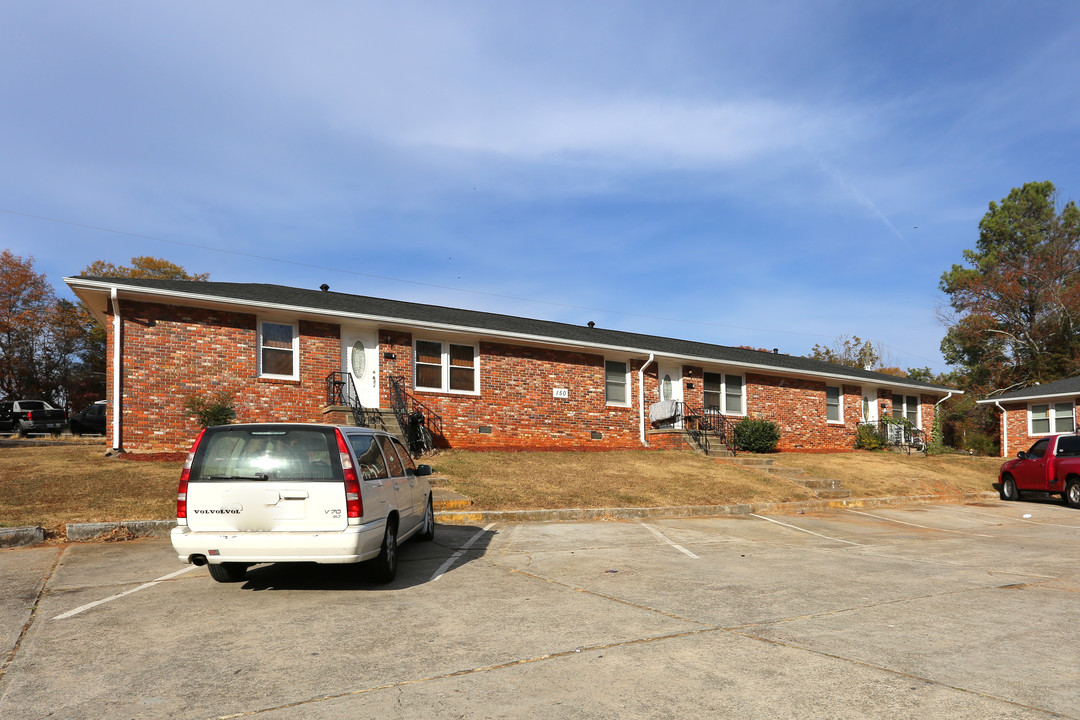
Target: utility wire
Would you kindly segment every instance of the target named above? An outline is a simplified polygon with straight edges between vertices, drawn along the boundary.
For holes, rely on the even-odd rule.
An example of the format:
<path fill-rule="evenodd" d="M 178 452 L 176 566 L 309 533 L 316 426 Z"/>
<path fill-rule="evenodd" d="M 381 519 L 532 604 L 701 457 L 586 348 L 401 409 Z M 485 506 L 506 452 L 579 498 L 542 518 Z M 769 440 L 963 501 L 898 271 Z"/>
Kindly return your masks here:
<path fill-rule="evenodd" d="M 208 251 L 343 274 L 500 299 L 511 300 L 570 309 L 701 326 L 798 336 L 835 339 L 833 335 L 785 330 L 767 329 L 681 318 L 677 318 L 590 307 L 461 288 L 362 272 L 346 269 L 277 258 L 268 256 L 126 231 L 100 226 L 48 217 L 0 207 L 0 212 L 41 221 L 140 239 L 149 240 Z M 883 348 L 932 363 L 937 362 L 906 351 L 900 351 L 882 344 Z"/>

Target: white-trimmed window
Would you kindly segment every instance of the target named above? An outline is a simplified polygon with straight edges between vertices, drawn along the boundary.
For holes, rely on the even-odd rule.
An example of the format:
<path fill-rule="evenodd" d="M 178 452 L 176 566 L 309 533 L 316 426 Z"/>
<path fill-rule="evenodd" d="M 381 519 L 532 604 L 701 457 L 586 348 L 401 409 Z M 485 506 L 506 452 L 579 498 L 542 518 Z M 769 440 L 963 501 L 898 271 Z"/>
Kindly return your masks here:
<path fill-rule="evenodd" d="M 290 379 L 294 380 L 299 379 L 299 339 L 298 324 L 264 320 L 259 322 L 258 341 L 258 377 Z"/>
<path fill-rule="evenodd" d="M 843 423 L 843 399 L 842 388 L 838 386 L 826 386 L 825 390 L 827 423 Z"/>
<path fill-rule="evenodd" d="M 893 393 L 893 401 L 892 416 L 897 419 L 907 419 L 913 427 L 920 427 L 919 406 L 919 398 L 916 396 L 907 396 L 897 393 Z"/>
<path fill-rule="evenodd" d="M 705 372 L 703 376 L 705 412 L 712 412 L 727 415 L 745 415 L 744 381 L 742 376 L 720 373 Z"/>
<path fill-rule="evenodd" d="M 478 371 L 479 367 L 477 346 L 473 345 L 431 340 L 416 340 L 414 348 L 414 387 L 419 390 L 429 390 L 471 394 L 479 394 Z"/>
<path fill-rule="evenodd" d="M 1064 403 L 1046 403 L 1029 405 L 1028 411 L 1029 425 L 1029 435 L 1037 435 L 1055 433 L 1067 433 L 1075 431 L 1075 411 L 1074 404 L 1070 402 Z"/>
<path fill-rule="evenodd" d="M 628 390 L 629 386 L 629 366 L 627 362 L 607 360 L 605 364 L 605 401 L 607 405 L 629 406 L 630 398 Z"/>

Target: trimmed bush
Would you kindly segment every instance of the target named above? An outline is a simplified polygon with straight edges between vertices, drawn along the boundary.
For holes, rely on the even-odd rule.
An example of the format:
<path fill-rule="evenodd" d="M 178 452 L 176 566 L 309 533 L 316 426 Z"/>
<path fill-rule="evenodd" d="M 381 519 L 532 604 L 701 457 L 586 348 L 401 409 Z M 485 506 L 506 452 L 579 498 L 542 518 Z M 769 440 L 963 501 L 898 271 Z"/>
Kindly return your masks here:
<path fill-rule="evenodd" d="M 185 398 L 184 408 L 190 415 L 194 416 L 200 427 L 205 428 L 217 425 L 229 424 L 236 416 L 233 398 L 226 391 L 217 391 L 207 396 L 191 395 Z"/>
<path fill-rule="evenodd" d="M 856 432 L 855 448 L 872 451 L 879 451 L 885 449 L 888 444 L 888 439 L 885 433 L 875 425 L 858 425 Z"/>
<path fill-rule="evenodd" d="M 734 441 L 736 449 L 740 451 L 759 453 L 768 453 L 775 452 L 780 436 L 780 429 L 777 423 L 761 418 L 746 417 L 734 425 Z"/>

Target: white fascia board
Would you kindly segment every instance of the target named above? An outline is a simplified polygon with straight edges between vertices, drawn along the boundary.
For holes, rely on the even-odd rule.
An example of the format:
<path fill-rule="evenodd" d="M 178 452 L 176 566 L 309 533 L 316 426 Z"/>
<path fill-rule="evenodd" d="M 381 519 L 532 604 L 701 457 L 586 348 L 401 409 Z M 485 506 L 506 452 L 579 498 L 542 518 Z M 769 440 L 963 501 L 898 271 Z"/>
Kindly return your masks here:
<path fill-rule="evenodd" d="M 990 398 L 976 401 L 976 404 L 1013 403 L 1030 403 L 1030 401 L 1045 400 L 1050 400 L 1073 399 L 1080 397 L 1080 392 L 1066 392 L 1062 393 L 1058 393 L 1039 395 L 1027 396 L 1009 399 L 1004 399 L 1000 397 Z"/>
<path fill-rule="evenodd" d="M 763 364 L 728 361 L 699 356 L 659 353 L 654 349 L 619 346 L 503 331 L 498 332 L 476 327 L 402 319 L 397 317 L 333 311 L 323 311 L 307 307 L 228 298 L 137 286 L 86 280 L 76 277 L 64 280 L 75 291 L 79 287 L 107 292 L 113 287 L 123 288 L 128 294 L 187 301 L 217 307 L 241 307 L 251 309 L 254 315 L 278 312 L 322 320 L 347 320 L 378 323 L 395 327 L 429 329 L 466 335 L 515 340 L 546 346 L 591 350 L 595 353 L 604 353 L 648 356 L 653 354 L 666 360 L 760 371 L 765 374 L 793 377 L 813 377 L 862 385 L 869 384 L 888 389 L 893 387 L 944 395 L 950 391 L 916 385 L 814 371 L 789 370 Z M 951 390 L 954 395 L 964 394 L 959 390 Z"/>

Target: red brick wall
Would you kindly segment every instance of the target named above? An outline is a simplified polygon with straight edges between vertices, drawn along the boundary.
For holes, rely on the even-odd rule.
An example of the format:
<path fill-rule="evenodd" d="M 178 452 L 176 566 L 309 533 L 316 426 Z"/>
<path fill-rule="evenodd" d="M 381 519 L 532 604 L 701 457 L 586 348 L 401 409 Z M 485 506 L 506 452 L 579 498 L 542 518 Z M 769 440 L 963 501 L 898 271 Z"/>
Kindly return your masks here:
<path fill-rule="evenodd" d="M 480 396 L 412 389 L 412 335 L 380 329 L 380 394 L 382 408 L 390 407 L 388 374 L 404 377 L 410 393 L 442 418 L 444 435 L 450 446 L 458 448 L 509 449 L 569 449 L 602 450 L 640 448 L 636 382 L 639 363 L 631 362 L 630 407 L 607 406 L 605 402 L 605 356 L 487 342 L 479 342 Z M 554 388 L 569 389 L 569 399 L 553 398 Z M 652 395 L 656 394 L 655 369 L 652 374 Z M 394 354 L 394 359 L 384 359 L 387 352 Z"/>
<path fill-rule="evenodd" d="M 322 421 L 326 375 L 340 368 L 339 326 L 301 321 L 299 325 L 301 362 L 299 381 L 261 379 L 257 377 L 257 319 L 255 315 L 121 301 L 123 369 L 121 392 L 123 413 L 121 446 L 134 451 L 187 450 L 198 431 L 198 425 L 183 409 L 185 398 L 193 394 L 206 395 L 223 389 L 235 399 L 237 422 L 282 420 L 313 422 Z M 111 401 L 113 332 L 110 320 L 108 335 L 109 393 Z M 110 411 L 117 406 L 110 402 Z"/>
<path fill-rule="evenodd" d="M 338 325 L 300 321 L 300 378 L 297 382 L 257 378 L 257 315 L 122 301 L 124 363 L 122 448 L 143 451 L 187 450 L 199 427 L 182 409 L 186 396 L 224 390 L 236 400 L 237 421 L 324 421 L 325 376 L 340 368 L 340 330 Z M 379 383 L 381 408 L 390 409 L 389 375 L 404 377 L 409 392 L 444 419 L 444 444 L 457 448 L 606 450 L 640 448 L 637 373 L 645 359 L 630 360 L 629 407 L 606 406 L 604 355 L 482 341 L 478 343 L 481 395 L 413 390 L 412 334 L 397 331 L 379 330 Z M 843 385 L 844 423 L 826 423 L 825 382 L 743 373 L 748 414 L 773 420 L 781 426 L 780 450 L 850 450 L 861 415 L 861 387 Z M 703 407 L 703 367 L 682 366 L 684 400 L 693 407 Z M 646 426 L 648 405 L 660 399 L 656 362 L 645 371 Z M 930 428 L 933 397 L 922 397 L 923 428 Z M 109 390 L 111 395 L 112 328 L 109 324 Z M 569 399 L 553 398 L 554 388 L 568 388 Z M 887 390 L 879 401 L 891 412 L 891 400 Z M 656 445 L 669 446 L 666 437 Z"/>
<path fill-rule="evenodd" d="M 1002 407 L 1007 411 L 1007 421 L 1002 423 L 1002 432 L 1000 438 L 1002 457 L 1015 457 L 1016 453 L 1022 450 L 1026 450 L 1037 440 L 1046 435 L 1029 435 L 1028 410 L 1028 401 L 1023 401 L 1018 403 L 1002 403 Z M 1080 397 L 1075 398 L 1065 398 L 1035 402 L 1034 404 L 1074 403 L 1074 413 L 1076 403 L 1080 403 Z M 1004 429 L 1007 422 L 1007 448 L 1004 435 Z"/>

